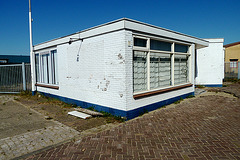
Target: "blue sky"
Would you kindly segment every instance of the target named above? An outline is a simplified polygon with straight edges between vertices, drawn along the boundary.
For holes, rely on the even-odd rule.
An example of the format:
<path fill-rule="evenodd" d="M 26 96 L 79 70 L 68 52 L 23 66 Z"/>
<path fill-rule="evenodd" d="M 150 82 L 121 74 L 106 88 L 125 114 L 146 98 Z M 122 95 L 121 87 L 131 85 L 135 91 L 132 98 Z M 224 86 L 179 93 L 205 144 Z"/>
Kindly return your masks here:
<path fill-rule="evenodd" d="M 33 44 L 35 45 L 42 42 L 64 36 L 70 34 L 98 25 L 124 17 L 130 18 L 136 20 L 151 24 L 183 33 L 201 38 L 224 38 L 225 40 L 224 44 L 227 44 L 240 41 L 240 17 L 239 19 L 240 13 L 239 8 L 240 4 L 240 0 L 154 0 L 95 0 L 36 0 L 32 0 L 33 35 Z M 0 0 L 0 55 L 6 54 L 19 55 L 29 55 L 29 35 L 28 12 L 28 0 Z"/>

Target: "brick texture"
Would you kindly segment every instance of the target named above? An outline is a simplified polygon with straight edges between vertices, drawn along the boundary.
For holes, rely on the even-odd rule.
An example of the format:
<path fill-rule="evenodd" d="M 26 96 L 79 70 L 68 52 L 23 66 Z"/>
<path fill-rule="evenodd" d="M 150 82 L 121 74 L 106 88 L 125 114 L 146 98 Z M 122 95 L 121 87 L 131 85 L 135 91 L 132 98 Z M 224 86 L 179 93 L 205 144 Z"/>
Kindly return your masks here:
<path fill-rule="evenodd" d="M 67 143 L 45 151 L 36 155 L 32 155 L 26 159 L 75 159 L 118 160 L 147 159 L 151 160 L 162 159 L 182 159 L 187 160 L 192 159 L 196 160 L 207 159 L 240 159 L 240 100 L 236 98 L 217 95 L 211 95 L 207 96 L 203 96 L 186 100 L 172 107 L 163 108 L 150 113 L 146 114 L 141 117 L 126 122 L 115 128 L 83 138 L 80 143 L 74 142 Z"/>

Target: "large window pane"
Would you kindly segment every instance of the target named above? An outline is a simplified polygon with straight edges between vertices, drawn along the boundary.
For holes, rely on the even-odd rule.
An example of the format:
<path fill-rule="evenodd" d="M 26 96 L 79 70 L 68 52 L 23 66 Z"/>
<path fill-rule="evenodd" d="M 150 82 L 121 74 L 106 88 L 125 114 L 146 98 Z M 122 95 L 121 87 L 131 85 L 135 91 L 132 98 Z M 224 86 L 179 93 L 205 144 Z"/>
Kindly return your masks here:
<path fill-rule="evenodd" d="M 48 68 L 49 65 L 48 60 L 49 62 L 48 58 L 49 60 L 49 54 L 44 54 L 46 55 L 42 55 L 42 83 L 49 83 L 49 66 Z"/>
<path fill-rule="evenodd" d="M 39 65 L 39 54 L 35 54 L 35 63 L 36 77 L 36 82 L 40 82 L 40 78 Z"/>
<path fill-rule="evenodd" d="M 170 52 L 171 51 L 171 47 L 172 43 L 160 41 L 154 40 L 151 39 L 150 42 L 150 49 L 153 50 L 168 51 Z"/>
<path fill-rule="evenodd" d="M 188 81 L 188 74 L 189 70 L 188 65 L 188 56 L 186 55 L 175 55 L 174 60 L 174 84 L 178 84 L 187 83 Z"/>
<path fill-rule="evenodd" d="M 150 56 L 150 89 L 154 89 L 163 87 L 170 86 L 171 84 L 171 55 L 169 54 L 151 53 Z"/>
<path fill-rule="evenodd" d="M 51 64 L 52 78 L 52 84 L 58 84 L 57 71 L 57 51 L 56 50 L 52 50 L 51 53 Z"/>
<path fill-rule="evenodd" d="M 133 60 L 133 74 L 134 92 L 143 91 L 147 90 L 147 52 L 138 51 L 134 51 Z"/>
<path fill-rule="evenodd" d="M 178 52 L 187 53 L 188 51 L 189 46 L 188 45 L 176 44 L 175 43 L 175 47 L 173 48 L 175 48 L 175 52 Z"/>
<path fill-rule="evenodd" d="M 147 45 L 147 40 L 146 39 L 134 38 L 134 46 L 142 47 L 146 47 Z"/>

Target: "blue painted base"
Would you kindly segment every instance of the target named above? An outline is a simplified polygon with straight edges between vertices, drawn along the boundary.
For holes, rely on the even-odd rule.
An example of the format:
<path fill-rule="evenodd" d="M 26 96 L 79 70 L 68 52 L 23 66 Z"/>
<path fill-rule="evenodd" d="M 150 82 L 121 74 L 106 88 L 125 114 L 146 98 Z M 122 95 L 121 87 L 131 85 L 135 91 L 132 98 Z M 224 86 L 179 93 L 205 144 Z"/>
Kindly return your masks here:
<path fill-rule="evenodd" d="M 209 87 L 222 87 L 222 84 L 206 84 L 208 85 L 204 85 L 202 86 Z"/>
<path fill-rule="evenodd" d="M 95 110 L 100 111 L 108 112 L 109 113 L 116 116 L 126 117 L 127 121 L 128 120 L 132 119 L 142 114 L 147 111 L 147 112 L 155 110 L 161 107 L 172 103 L 181 99 L 181 98 L 183 99 L 189 96 L 194 95 L 194 92 L 193 92 L 179 96 L 162 101 L 145 106 L 133 110 L 127 111 L 125 111 L 111 108 L 99 105 L 86 102 L 73 99 L 60 96 L 54 95 L 48 93 L 40 92 L 42 94 L 45 96 L 46 96 L 58 99 L 64 102 L 69 104 L 73 104 L 81 107 L 84 108 L 94 107 Z"/>
<path fill-rule="evenodd" d="M 32 96 L 36 95 L 37 91 L 32 91 Z"/>

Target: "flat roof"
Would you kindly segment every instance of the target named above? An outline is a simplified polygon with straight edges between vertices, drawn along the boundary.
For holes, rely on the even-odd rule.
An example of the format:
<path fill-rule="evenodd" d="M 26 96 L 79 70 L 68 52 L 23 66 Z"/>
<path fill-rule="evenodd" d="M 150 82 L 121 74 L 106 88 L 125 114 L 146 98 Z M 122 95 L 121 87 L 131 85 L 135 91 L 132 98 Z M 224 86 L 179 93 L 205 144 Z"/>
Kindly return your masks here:
<path fill-rule="evenodd" d="M 204 38 L 204 40 L 206 40 L 210 43 L 223 43 L 224 42 L 224 38 Z"/>
<path fill-rule="evenodd" d="M 198 48 L 204 47 L 208 46 L 208 41 L 206 40 L 195 37 L 178 32 L 163 28 L 145 23 L 138 21 L 126 18 L 122 18 L 117 20 L 100 25 L 81 31 L 62 37 L 58 38 L 38 44 L 34 46 L 34 51 L 50 47 L 56 46 L 61 44 L 68 43 L 70 39 L 84 39 L 103 34 L 125 29 L 143 33 L 150 34 L 163 37 L 170 38 L 178 40 L 197 44 Z"/>
<path fill-rule="evenodd" d="M 239 42 L 236 42 L 224 45 L 225 49 L 226 48 L 240 44 L 240 40 Z"/>

